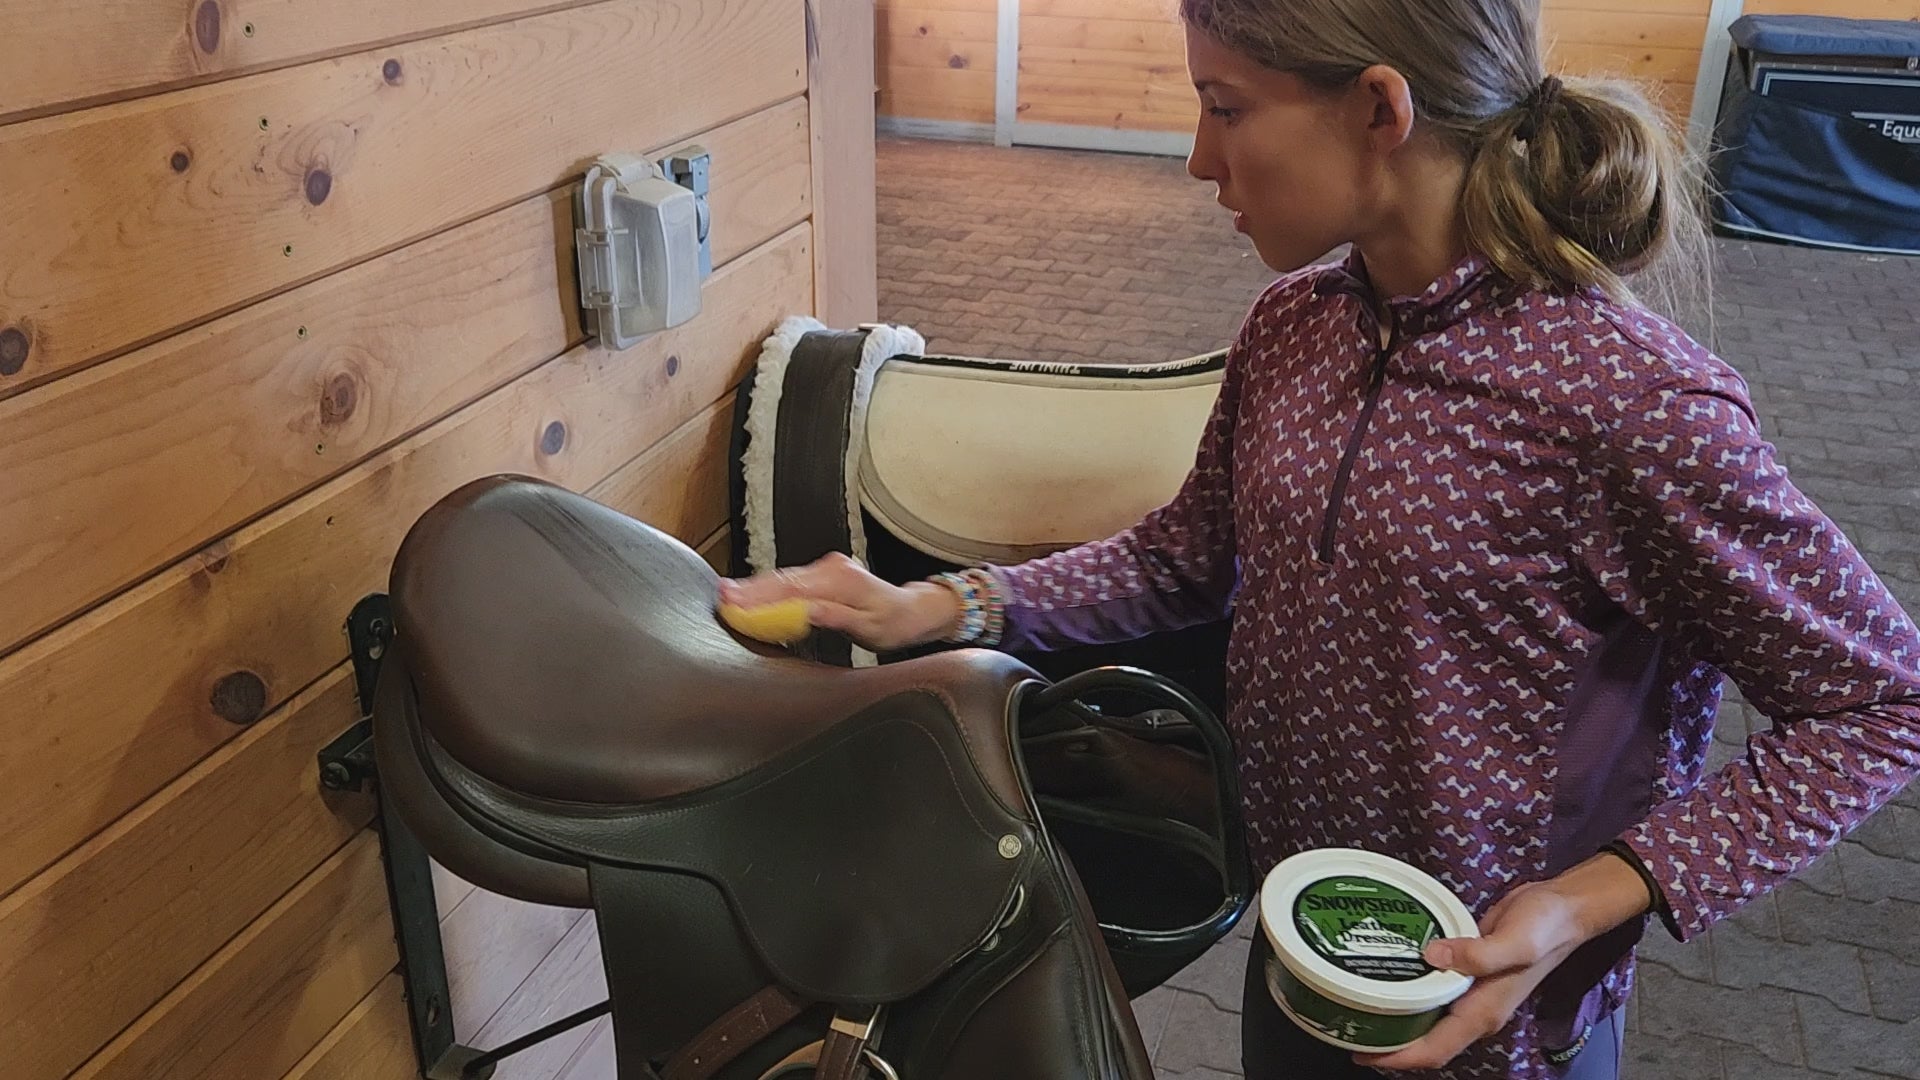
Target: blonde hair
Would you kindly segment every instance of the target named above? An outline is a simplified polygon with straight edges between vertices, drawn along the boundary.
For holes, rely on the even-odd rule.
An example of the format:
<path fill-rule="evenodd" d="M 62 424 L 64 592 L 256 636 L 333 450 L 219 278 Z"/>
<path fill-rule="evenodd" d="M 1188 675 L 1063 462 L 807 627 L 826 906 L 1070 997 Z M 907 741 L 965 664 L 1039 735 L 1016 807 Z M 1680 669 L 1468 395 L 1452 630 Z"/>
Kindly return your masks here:
<path fill-rule="evenodd" d="M 1469 165 L 1461 205 L 1469 246 L 1507 276 L 1529 286 L 1563 289 L 1596 286 L 1618 299 L 1633 299 L 1632 277 L 1648 302 L 1673 314 L 1703 314 L 1709 261 L 1700 172 L 1663 116 L 1631 82 L 1549 77 L 1544 69 L 1535 0 L 1180 0 L 1180 15 L 1189 25 L 1261 64 L 1325 89 L 1343 88 L 1376 63 L 1393 67 L 1407 80 L 1418 118 L 1431 133 L 1463 153 Z"/>

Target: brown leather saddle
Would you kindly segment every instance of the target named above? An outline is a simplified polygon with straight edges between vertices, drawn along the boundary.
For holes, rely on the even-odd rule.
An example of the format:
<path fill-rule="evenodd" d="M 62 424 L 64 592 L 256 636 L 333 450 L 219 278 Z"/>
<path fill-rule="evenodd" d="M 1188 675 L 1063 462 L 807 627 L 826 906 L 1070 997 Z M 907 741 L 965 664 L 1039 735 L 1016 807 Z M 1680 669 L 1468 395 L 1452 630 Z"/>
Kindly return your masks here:
<path fill-rule="evenodd" d="M 824 1080 L 1147 1080 L 1153 1075 L 1121 983 L 1076 872 L 1042 820 L 1023 746 L 1051 746 L 1055 786 L 1097 807 L 1116 776 L 1156 791 L 1167 816 L 1218 820 L 1220 793 L 1187 751 L 1092 729 L 1071 685 L 1049 684 L 1016 659 L 975 649 L 853 670 L 805 660 L 734 636 L 715 618 L 717 575 L 689 548 L 659 531 L 554 485 L 522 477 L 494 477 L 461 487 L 428 511 L 405 538 L 391 577 L 393 633 L 373 694 L 373 739 L 383 797 L 441 864 L 484 888 L 533 902 L 594 908 L 601 937 L 620 1071 L 624 1080 L 762 1079 L 808 1070 Z"/>
<path fill-rule="evenodd" d="M 902 583 L 983 560 L 1004 563 L 1102 536 L 1131 523 L 1142 504 L 1172 493 L 1164 484 L 1191 466 L 1193 440 L 1217 390 L 1225 353 L 1125 366 L 924 354 L 924 340 L 910 328 L 883 324 L 835 331 L 809 318 L 793 317 L 766 341 L 753 372 L 738 385 L 729 475 L 735 575 L 809 563 L 833 551 L 854 558 L 885 580 Z M 1205 954 L 1249 907 L 1253 892 L 1231 746 L 1215 717 L 1226 710 L 1225 663 L 1229 621 L 1220 619 L 1127 641 L 1015 653 L 1016 658 L 1096 710 L 1057 709 L 1023 718 L 1021 751 L 1050 835 L 1074 864 L 1127 992 L 1137 998 Z M 795 647 L 802 656 L 844 666 L 898 662 L 947 649 L 941 645 L 869 658 L 840 635 L 819 632 Z M 1154 675 L 1125 678 L 1127 666 L 1150 668 Z"/>

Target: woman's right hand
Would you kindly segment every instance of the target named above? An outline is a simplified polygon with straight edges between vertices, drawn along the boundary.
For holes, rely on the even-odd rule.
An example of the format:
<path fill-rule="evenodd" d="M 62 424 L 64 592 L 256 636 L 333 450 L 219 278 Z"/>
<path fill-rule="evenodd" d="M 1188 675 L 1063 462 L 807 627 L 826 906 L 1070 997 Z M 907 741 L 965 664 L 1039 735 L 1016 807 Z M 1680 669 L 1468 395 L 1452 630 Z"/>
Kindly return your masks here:
<path fill-rule="evenodd" d="M 960 601 L 952 590 L 931 581 L 898 586 L 877 577 L 845 554 L 832 553 L 801 567 L 781 568 L 744 579 L 722 579 L 720 586 L 720 601 L 747 609 L 795 598 L 805 599 L 811 626 L 840 632 L 870 651 L 885 652 L 936 642 L 950 634 L 960 618 Z"/>

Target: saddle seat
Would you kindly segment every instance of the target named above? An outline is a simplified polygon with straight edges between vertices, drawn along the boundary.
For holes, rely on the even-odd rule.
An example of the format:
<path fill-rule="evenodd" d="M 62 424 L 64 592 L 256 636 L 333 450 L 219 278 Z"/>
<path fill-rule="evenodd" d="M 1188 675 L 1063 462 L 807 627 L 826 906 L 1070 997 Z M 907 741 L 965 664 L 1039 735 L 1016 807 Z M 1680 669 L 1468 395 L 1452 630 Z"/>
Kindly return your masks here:
<path fill-rule="evenodd" d="M 422 714 L 438 744 L 464 767 L 518 794 L 581 803 L 642 804 L 698 792 L 767 764 L 872 705 L 914 688 L 942 697 L 974 741 L 991 745 L 1003 725 L 1008 684 L 1031 674 L 986 652 L 973 652 L 899 670 L 824 668 L 732 634 L 715 618 L 717 576 L 697 555 L 662 533 L 560 488 L 498 476 L 465 489 L 421 518 L 395 565 L 393 602 L 409 631 L 408 656 Z M 1020 788 L 1009 770 L 997 770 L 1002 797 L 1017 803 Z M 976 763 L 994 770 L 997 754 Z"/>
<path fill-rule="evenodd" d="M 927 1078 L 992 1075 L 1035 1080 L 1150 1076 L 1137 1030 L 1073 869 L 1047 838 L 1014 745 L 1017 702 L 1044 683 L 1018 660 L 974 649 L 858 671 L 811 663 L 735 636 L 715 618 L 718 576 L 684 543 L 545 481 L 503 475 L 467 484 L 431 508 L 410 531 L 393 566 L 391 595 L 395 632 L 374 693 L 374 750 L 385 795 L 447 869 L 483 887 L 524 900 L 597 910 L 622 1078 L 761 1077 L 820 1037 L 829 1020 L 887 1011 L 886 1029 L 861 1036 L 865 1052 L 916 1065 Z M 858 1075 L 842 1061 L 816 1075 Z"/>

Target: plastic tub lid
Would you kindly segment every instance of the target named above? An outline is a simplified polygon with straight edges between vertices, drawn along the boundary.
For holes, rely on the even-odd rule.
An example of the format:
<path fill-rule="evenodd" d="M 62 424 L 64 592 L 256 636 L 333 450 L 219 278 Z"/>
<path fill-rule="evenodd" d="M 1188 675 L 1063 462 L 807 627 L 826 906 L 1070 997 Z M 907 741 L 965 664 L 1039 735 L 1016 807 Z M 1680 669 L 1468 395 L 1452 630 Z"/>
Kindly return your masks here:
<path fill-rule="evenodd" d="M 1267 875 L 1260 893 L 1261 924 L 1279 960 L 1306 986 L 1335 1002 L 1377 1014 L 1409 1016 L 1451 1004 L 1473 984 L 1470 976 L 1431 968 L 1419 953 L 1434 938 L 1477 937 L 1477 925 L 1465 905 L 1435 878 L 1404 862 L 1361 849 L 1335 848 L 1305 852 L 1284 860 Z"/>

